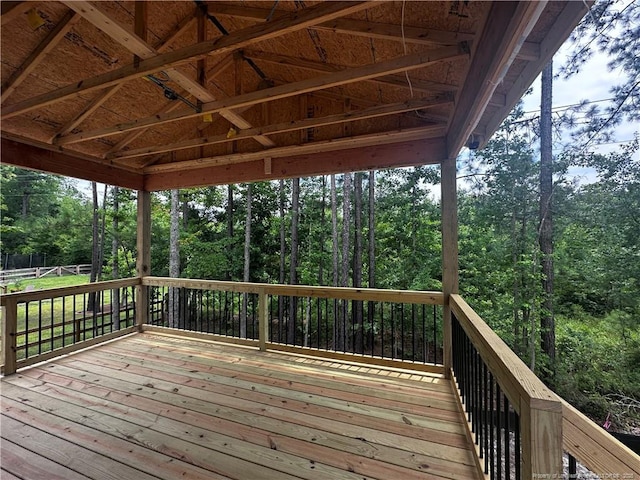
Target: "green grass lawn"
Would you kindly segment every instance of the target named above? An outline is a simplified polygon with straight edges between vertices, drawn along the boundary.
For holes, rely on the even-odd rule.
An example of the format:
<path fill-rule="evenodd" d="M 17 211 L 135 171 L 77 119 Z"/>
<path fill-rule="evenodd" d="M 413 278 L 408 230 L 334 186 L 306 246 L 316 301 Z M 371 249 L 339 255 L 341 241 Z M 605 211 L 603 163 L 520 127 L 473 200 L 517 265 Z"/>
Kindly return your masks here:
<path fill-rule="evenodd" d="M 89 275 L 69 275 L 60 277 L 54 276 L 47 276 L 36 279 L 25 279 L 8 285 L 10 291 L 22 291 L 29 286 L 33 286 L 34 289 L 38 290 L 80 285 L 89 283 Z"/>

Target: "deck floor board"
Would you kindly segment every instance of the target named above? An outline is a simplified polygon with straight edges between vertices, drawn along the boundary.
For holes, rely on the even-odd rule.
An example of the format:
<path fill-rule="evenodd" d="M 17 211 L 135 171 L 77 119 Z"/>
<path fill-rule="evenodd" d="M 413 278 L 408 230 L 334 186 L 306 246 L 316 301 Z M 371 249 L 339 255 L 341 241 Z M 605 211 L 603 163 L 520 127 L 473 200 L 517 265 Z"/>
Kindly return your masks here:
<path fill-rule="evenodd" d="M 146 333 L 135 335 L 25 370 L 2 380 L 2 473 L 9 478 L 44 478 L 38 472 L 48 471 L 63 478 L 173 479 L 397 479 L 477 479 L 472 449 L 450 383 L 437 374 L 419 373 L 278 353 L 264 353 L 254 349 Z"/>

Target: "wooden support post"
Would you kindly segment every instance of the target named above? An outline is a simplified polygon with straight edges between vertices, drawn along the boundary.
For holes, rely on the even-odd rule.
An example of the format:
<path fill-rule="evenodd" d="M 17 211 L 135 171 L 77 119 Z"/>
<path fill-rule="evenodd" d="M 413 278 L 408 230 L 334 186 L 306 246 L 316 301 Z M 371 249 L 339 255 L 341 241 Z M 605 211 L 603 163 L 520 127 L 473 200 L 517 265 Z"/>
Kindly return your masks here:
<path fill-rule="evenodd" d="M 145 191 L 138 191 L 137 208 L 137 255 L 136 266 L 137 276 L 141 278 L 150 275 L 150 245 L 151 223 L 151 200 L 150 193 Z M 136 312 L 136 323 L 140 332 L 142 332 L 143 325 L 147 323 L 148 311 L 148 288 L 140 283 L 137 287 Z"/>
<path fill-rule="evenodd" d="M 457 211 L 456 164 L 456 158 L 450 158 L 443 161 L 441 165 L 441 189 L 442 243 L 442 281 L 444 298 L 443 317 L 443 361 L 445 377 L 450 379 L 452 364 L 451 309 L 449 303 L 449 295 L 458 293 L 458 236 Z"/>
<path fill-rule="evenodd" d="M 15 373 L 17 369 L 16 335 L 17 329 L 17 299 L 7 298 L 4 301 L 2 320 L 2 340 L 3 344 L 2 348 L 4 360 L 4 367 L 2 372 L 5 376 Z"/>
<path fill-rule="evenodd" d="M 258 295 L 259 295 L 258 319 L 259 323 L 259 349 L 262 351 L 266 351 L 266 344 L 268 340 L 268 318 L 267 295 L 263 288 L 261 289 Z"/>
<path fill-rule="evenodd" d="M 525 479 L 562 478 L 563 470 L 562 402 L 558 401 L 550 401 L 546 402 L 531 398 L 531 404 L 521 400 L 520 420 L 521 424 L 522 464 L 521 478 Z"/>

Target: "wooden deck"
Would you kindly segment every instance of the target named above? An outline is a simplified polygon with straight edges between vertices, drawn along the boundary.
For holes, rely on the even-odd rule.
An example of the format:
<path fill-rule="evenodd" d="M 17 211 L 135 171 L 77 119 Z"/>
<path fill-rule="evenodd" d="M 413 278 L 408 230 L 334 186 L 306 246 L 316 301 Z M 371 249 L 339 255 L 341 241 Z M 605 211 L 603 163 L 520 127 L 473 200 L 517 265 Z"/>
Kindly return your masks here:
<path fill-rule="evenodd" d="M 401 373 L 397 370 L 276 353 L 264 353 L 253 349 L 146 333 L 134 335 L 26 370 L 2 380 L 1 459 L 1 479 L 107 479 L 120 480 L 175 479 L 368 479 L 403 480 L 437 478 L 477 479 L 473 451 L 467 440 L 463 417 L 459 410 L 450 383 L 438 375 Z"/>

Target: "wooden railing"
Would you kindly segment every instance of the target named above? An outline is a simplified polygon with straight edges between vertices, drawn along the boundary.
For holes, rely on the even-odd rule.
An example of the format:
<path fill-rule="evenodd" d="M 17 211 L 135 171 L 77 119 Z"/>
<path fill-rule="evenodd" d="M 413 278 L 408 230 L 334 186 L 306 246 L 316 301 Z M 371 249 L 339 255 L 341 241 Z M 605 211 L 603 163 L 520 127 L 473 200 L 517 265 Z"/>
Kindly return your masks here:
<path fill-rule="evenodd" d="M 298 286 L 144 277 L 63 288 L 1 295 L 0 304 L 3 308 L 2 340 L 5 376 L 19 368 L 136 331 L 160 332 L 251 345 L 264 350 L 277 350 L 443 373 L 442 354 L 447 340 L 453 353 L 451 382 L 459 393 L 460 407 L 467 414 L 469 438 L 476 444 L 478 470 L 490 478 L 563 478 L 563 450 L 601 478 L 640 479 L 640 458 L 631 451 L 560 398 L 543 384 L 459 295 L 451 295 L 448 302 L 452 312 L 451 339 L 443 338 L 445 328 L 440 310 L 445 301 L 442 292 L 430 292 Z M 176 309 L 177 316 L 170 316 L 169 305 Z M 345 321 L 337 330 L 336 323 Z"/>
<path fill-rule="evenodd" d="M 280 350 L 336 358 L 366 357 L 369 363 L 392 364 L 407 362 L 419 369 L 442 371 L 442 320 L 439 308 L 444 300 L 441 292 L 429 292 L 306 286 L 299 286 L 145 277 L 142 285 L 149 287 L 149 306 L 146 330 L 171 327 L 205 337 L 258 346 L 262 349 Z"/>
<path fill-rule="evenodd" d="M 135 292 L 134 287 L 140 283 L 140 278 L 93 283 L 76 286 L 36 291 L 12 293 L 0 296 L 0 305 L 3 309 L 2 322 L 2 337 L 3 371 L 5 375 L 13 373 L 20 368 L 64 354 L 129 333 L 133 330 L 135 323 Z"/>
<path fill-rule="evenodd" d="M 631 479 L 640 478 L 640 457 L 551 391 L 538 378 L 459 295 L 450 295 L 450 304 L 453 315 L 453 380 L 460 394 L 461 406 L 467 414 L 469 436 L 477 444 L 478 471 L 492 478 L 510 478 L 505 470 L 512 464 L 516 474 L 515 478 L 530 479 L 581 478 L 575 475 L 575 463 L 572 458 L 601 478 Z M 564 475 L 563 450 L 570 455 L 568 476 Z"/>

